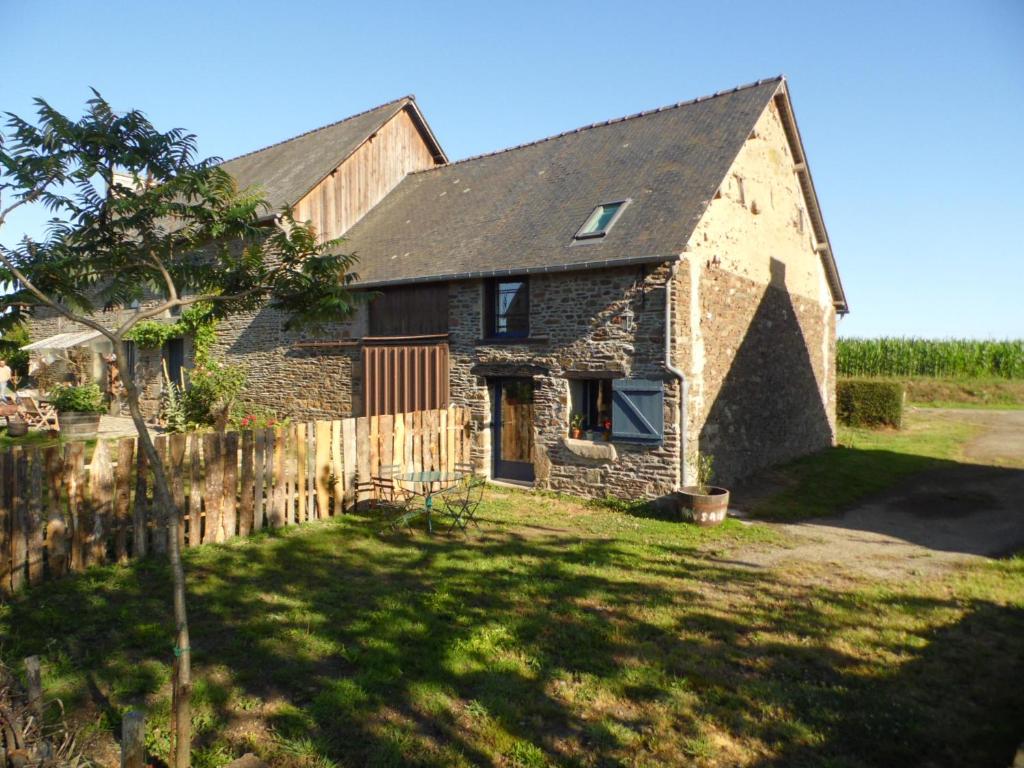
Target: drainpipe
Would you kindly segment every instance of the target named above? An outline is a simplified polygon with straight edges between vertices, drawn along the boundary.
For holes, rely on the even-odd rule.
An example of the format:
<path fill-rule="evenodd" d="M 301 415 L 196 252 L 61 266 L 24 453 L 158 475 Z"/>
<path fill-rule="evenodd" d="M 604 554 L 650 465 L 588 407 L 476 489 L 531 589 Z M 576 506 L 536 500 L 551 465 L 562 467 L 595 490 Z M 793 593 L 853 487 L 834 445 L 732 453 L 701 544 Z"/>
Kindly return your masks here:
<path fill-rule="evenodd" d="M 688 384 L 684 372 L 674 365 L 672 359 L 672 340 L 674 336 L 672 321 L 672 291 L 679 263 L 682 258 L 681 256 L 671 263 L 669 276 L 666 285 L 665 310 L 665 339 L 664 362 L 666 370 L 674 376 L 680 383 L 680 400 L 678 429 L 679 439 L 679 456 L 678 479 L 674 490 L 679 490 L 685 483 L 686 431 L 686 422 L 688 398 Z"/>

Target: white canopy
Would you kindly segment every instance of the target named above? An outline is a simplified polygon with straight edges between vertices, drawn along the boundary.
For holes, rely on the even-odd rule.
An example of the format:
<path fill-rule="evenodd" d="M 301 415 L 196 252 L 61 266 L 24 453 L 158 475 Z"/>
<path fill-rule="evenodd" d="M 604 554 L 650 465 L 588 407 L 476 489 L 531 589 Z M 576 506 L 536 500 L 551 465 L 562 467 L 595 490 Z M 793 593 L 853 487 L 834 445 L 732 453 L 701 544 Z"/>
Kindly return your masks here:
<path fill-rule="evenodd" d="M 42 351 L 63 350 L 78 346 L 87 346 L 100 347 L 110 344 L 97 330 L 87 330 L 61 333 L 23 346 L 21 350 L 36 351 Z M 99 339 L 99 344 L 90 343 Z"/>

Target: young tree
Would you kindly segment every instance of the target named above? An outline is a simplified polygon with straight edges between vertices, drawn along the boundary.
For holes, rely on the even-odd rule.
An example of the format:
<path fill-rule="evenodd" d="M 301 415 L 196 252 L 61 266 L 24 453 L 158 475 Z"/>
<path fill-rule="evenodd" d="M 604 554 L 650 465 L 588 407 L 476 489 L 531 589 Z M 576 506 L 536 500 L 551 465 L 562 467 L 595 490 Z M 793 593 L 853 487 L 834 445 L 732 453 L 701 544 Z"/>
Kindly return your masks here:
<path fill-rule="evenodd" d="M 338 240 L 320 244 L 311 225 L 296 223 L 287 209 L 272 217 L 258 192 L 239 189 L 214 159 L 197 160 L 195 137 L 178 128 L 159 133 L 139 110 L 117 115 L 95 90 L 81 119 L 72 120 L 37 98 L 38 119 L 32 123 L 7 112 L 6 132 L 0 134 L 0 230 L 11 212 L 24 205 L 44 205 L 52 215 L 44 239 L 23 238 L 15 248 L 0 247 L 0 285 L 7 283 L 15 289 L 0 298 L 3 323 L 21 323 L 36 312 L 49 311 L 101 334 L 111 341 L 140 446 L 153 470 L 155 499 L 162 512 L 173 579 L 173 608 L 176 627 L 174 697 L 175 767 L 188 768 L 190 761 L 190 652 L 184 571 L 175 530 L 181 518 L 173 503 L 168 481 L 141 412 L 138 387 L 126 365 L 124 338 L 139 322 L 202 301 L 219 317 L 268 305 L 284 312 L 289 326 L 316 326 L 351 316 L 358 296 L 352 292 L 354 257 L 337 253 Z"/>

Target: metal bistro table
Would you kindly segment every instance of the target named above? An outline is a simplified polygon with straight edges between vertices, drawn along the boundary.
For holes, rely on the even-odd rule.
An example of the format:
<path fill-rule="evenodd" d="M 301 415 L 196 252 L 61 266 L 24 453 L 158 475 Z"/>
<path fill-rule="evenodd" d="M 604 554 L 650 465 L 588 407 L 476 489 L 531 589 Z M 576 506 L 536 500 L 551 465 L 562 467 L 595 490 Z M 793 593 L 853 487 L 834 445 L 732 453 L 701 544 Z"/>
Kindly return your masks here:
<path fill-rule="evenodd" d="M 424 511 L 427 519 L 428 531 L 432 533 L 432 518 L 433 496 L 437 493 L 464 478 L 467 473 L 461 472 L 433 471 L 420 471 L 395 474 L 394 479 L 402 483 L 408 483 L 413 487 L 409 489 L 412 494 L 424 497 Z M 410 511 L 406 519 L 412 519 L 412 515 L 420 513 Z"/>

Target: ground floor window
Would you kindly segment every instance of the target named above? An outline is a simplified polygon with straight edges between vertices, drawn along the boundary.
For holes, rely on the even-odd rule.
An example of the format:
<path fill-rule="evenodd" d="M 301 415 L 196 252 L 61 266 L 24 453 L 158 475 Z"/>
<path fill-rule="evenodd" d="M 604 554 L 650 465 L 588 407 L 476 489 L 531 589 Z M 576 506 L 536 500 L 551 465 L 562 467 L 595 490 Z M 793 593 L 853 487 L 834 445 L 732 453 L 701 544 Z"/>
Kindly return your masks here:
<path fill-rule="evenodd" d="M 604 434 L 611 431 L 612 409 L 612 379 L 574 379 L 570 381 L 570 401 L 571 405 L 570 428 L 578 424 L 580 429 L 584 432 Z"/>

